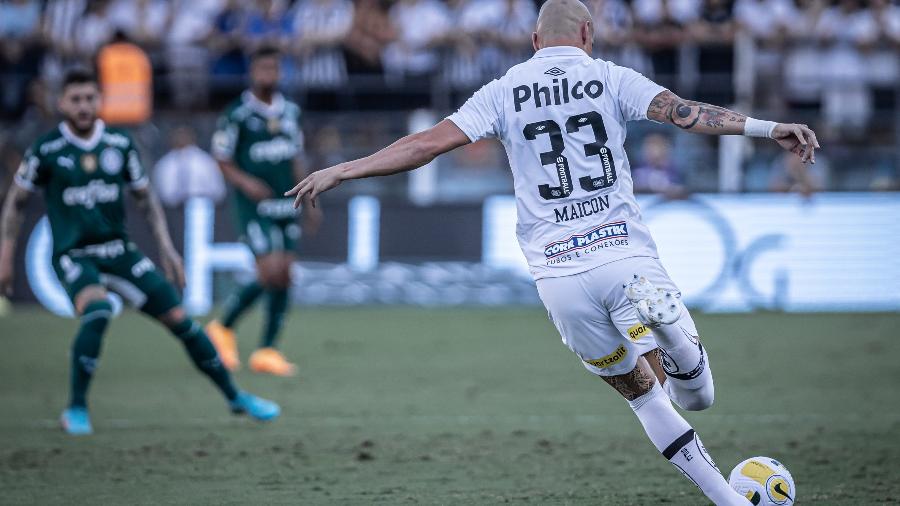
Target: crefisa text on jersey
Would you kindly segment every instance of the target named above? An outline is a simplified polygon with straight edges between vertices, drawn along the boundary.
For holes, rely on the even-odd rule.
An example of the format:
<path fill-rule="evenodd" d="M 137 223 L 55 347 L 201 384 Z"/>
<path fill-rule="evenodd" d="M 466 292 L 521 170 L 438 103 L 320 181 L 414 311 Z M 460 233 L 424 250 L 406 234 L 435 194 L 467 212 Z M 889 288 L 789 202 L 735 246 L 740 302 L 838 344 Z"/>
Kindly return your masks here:
<path fill-rule="evenodd" d="M 586 96 L 592 98 L 598 98 L 603 92 L 604 87 L 600 80 L 590 80 L 586 84 L 582 81 L 578 81 L 570 88 L 568 78 L 561 79 L 553 79 L 550 87 L 541 85 L 536 82 L 530 85 L 523 85 L 513 88 L 513 98 L 516 112 L 521 112 L 523 104 L 532 99 L 536 108 L 540 108 L 546 105 L 560 105 L 569 103 L 571 99 L 582 99 Z"/>

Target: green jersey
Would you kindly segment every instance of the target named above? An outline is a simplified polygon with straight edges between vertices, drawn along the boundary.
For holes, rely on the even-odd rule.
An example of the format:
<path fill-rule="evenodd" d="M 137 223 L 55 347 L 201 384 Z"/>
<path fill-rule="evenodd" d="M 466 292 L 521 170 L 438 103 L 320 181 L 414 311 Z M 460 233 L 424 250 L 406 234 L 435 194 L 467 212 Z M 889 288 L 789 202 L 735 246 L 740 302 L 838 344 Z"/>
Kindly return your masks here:
<path fill-rule="evenodd" d="M 293 220 L 295 215 L 291 199 L 286 199 L 281 196 L 296 184 L 292 161 L 303 152 L 303 138 L 299 122 L 300 108 L 276 92 L 270 105 L 263 103 L 249 91 L 245 92 L 228 107 L 218 122 L 217 130 L 213 137 L 212 152 L 217 159 L 234 163 L 239 169 L 265 182 L 272 189 L 272 198 L 259 202 L 254 201 L 239 190 L 235 190 L 238 215 L 243 222 L 259 217 L 274 220 Z"/>
<path fill-rule="evenodd" d="M 75 136 L 65 123 L 42 137 L 28 150 L 15 176 L 16 184 L 28 190 L 43 189 L 47 212 L 52 231 L 54 256 L 58 256 L 72 249 L 101 244 L 116 240 L 127 241 L 123 195 L 123 188 L 141 189 L 149 184 L 132 139 L 123 130 L 107 128 L 101 120 L 97 120 L 91 138 L 83 139 Z"/>

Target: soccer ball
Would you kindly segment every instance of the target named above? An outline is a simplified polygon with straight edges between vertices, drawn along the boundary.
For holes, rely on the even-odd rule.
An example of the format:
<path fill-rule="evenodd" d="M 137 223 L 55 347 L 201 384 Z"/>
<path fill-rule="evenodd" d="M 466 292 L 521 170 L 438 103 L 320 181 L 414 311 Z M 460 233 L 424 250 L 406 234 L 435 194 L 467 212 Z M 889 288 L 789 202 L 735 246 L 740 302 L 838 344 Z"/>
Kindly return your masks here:
<path fill-rule="evenodd" d="M 796 490 L 794 481 L 790 473 L 785 466 L 775 459 L 760 456 L 747 459 L 737 465 L 730 474 L 729 483 L 732 488 L 745 497 L 755 506 L 788 506 L 793 505 L 796 498 Z"/>

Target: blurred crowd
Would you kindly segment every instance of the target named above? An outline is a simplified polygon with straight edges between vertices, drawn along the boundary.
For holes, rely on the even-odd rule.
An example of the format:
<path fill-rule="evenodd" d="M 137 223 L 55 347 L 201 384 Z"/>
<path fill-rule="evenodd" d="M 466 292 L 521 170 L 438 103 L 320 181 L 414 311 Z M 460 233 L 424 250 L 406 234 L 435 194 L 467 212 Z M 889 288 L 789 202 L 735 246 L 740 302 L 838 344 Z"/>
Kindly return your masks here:
<path fill-rule="evenodd" d="M 454 108 L 469 92 L 531 54 L 530 39 L 541 0 L 0 0 L 0 119 L 17 121 L 54 116 L 49 98 L 65 68 L 77 63 L 95 63 L 99 52 L 111 43 L 126 41 L 145 51 L 152 77 L 153 109 L 213 111 L 245 85 L 248 54 L 263 44 L 282 47 L 285 90 L 299 100 L 306 110 L 334 111 L 402 109 L 424 106 L 439 110 Z M 595 55 L 636 69 L 685 96 L 726 105 L 780 119 L 792 114 L 822 130 L 823 139 L 896 145 L 900 84 L 900 6 L 896 0 L 585 0 L 594 14 L 596 28 Z M 670 137 L 648 137 L 646 148 L 641 135 L 642 165 L 663 165 L 664 142 L 683 152 L 691 150 Z M 676 167 L 660 167 L 643 181 L 648 189 L 659 187 L 662 175 L 671 174 L 670 193 L 679 195 L 685 182 Z M 896 159 L 880 158 L 896 172 Z M 335 96 L 356 95 L 352 102 L 336 100 Z M 774 181 L 757 189 L 784 186 Z"/>
<path fill-rule="evenodd" d="M 102 46 L 119 37 L 135 42 L 149 53 L 156 74 L 172 77 L 175 101 L 198 99 L 197 90 L 241 80 L 247 69 L 247 54 L 264 43 L 284 48 L 288 86 L 334 89 L 358 77 L 377 77 L 380 84 L 420 83 L 434 77 L 464 89 L 479 85 L 526 57 L 540 0 L 1 0 L 0 5 L 0 73 L 14 86 L 5 83 L 1 106 L 6 115 L 19 110 L 30 79 L 41 74 L 52 80 L 69 63 L 91 61 Z M 897 81 L 900 44 L 900 5 L 888 0 L 587 0 L 596 20 L 596 54 L 642 71 L 671 88 L 687 88 L 716 101 L 733 101 L 735 92 L 753 94 L 756 99 L 803 105 L 821 102 L 826 109 L 852 103 L 855 114 L 844 111 L 826 111 L 854 124 L 867 120 L 874 102 L 867 94 L 872 87 L 890 87 Z M 754 83 L 734 82 L 741 64 L 762 83 L 781 82 L 781 94 L 755 92 Z M 743 36 L 752 54 L 737 63 Z M 181 97 L 179 81 L 193 84 Z M 841 100 L 828 99 L 837 92 Z"/>

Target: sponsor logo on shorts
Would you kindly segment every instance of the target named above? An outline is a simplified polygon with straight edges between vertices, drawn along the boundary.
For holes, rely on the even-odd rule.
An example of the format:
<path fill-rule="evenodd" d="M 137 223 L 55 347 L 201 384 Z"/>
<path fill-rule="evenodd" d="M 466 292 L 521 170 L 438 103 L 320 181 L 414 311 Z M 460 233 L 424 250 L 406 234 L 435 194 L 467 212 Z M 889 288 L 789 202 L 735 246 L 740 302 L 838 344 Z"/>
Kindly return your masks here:
<path fill-rule="evenodd" d="M 649 335 L 651 332 L 650 328 L 640 322 L 628 329 L 628 337 L 632 342 L 636 342 L 645 336 Z"/>
<path fill-rule="evenodd" d="M 603 369 L 614 365 L 622 361 L 627 354 L 627 350 L 624 345 L 619 345 L 613 353 L 597 359 L 585 360 L 585 362 L 598 368 Z"/>
<path fill-rule="evenodd" d="M 269 218 L 280 219 L 292 217 L 296 215 L 297 211 L 293 206 L 293 199 L 267 199 L 260 201 L 257 205 L 257 212 L 260 216 Z"/>
<path fill-rule="evenodd" d="M 146 273 L 154 270 L 155 266 L 151 260 L 147 258 L 143 258 L 137 262 L 132 266 L 131 271 L 133 277 L 138 278 L 142 277 Z"/>
<path fill-rule="evenodd" d="M 545 246 L 545 254 L 546 258 L 551 259 L 557 257 L 573 250 L 588 249 L 592 246 L 601 248 L 613 246 L 627 245 L 628 231 L 625 221 L 620 221 L 601 225 L 582 234 L 577 234 L 565 239 L 551 243 Z"/>
<path fill-rule="evenodd" d="M 125 253 L 126 247 L 124 240 L 115 240 L 104 243 L 89 245 L 82 248 L 70 249 L 69 254 L 76 257 L 91 257 L 108 259 L 117 257 Z"/>

